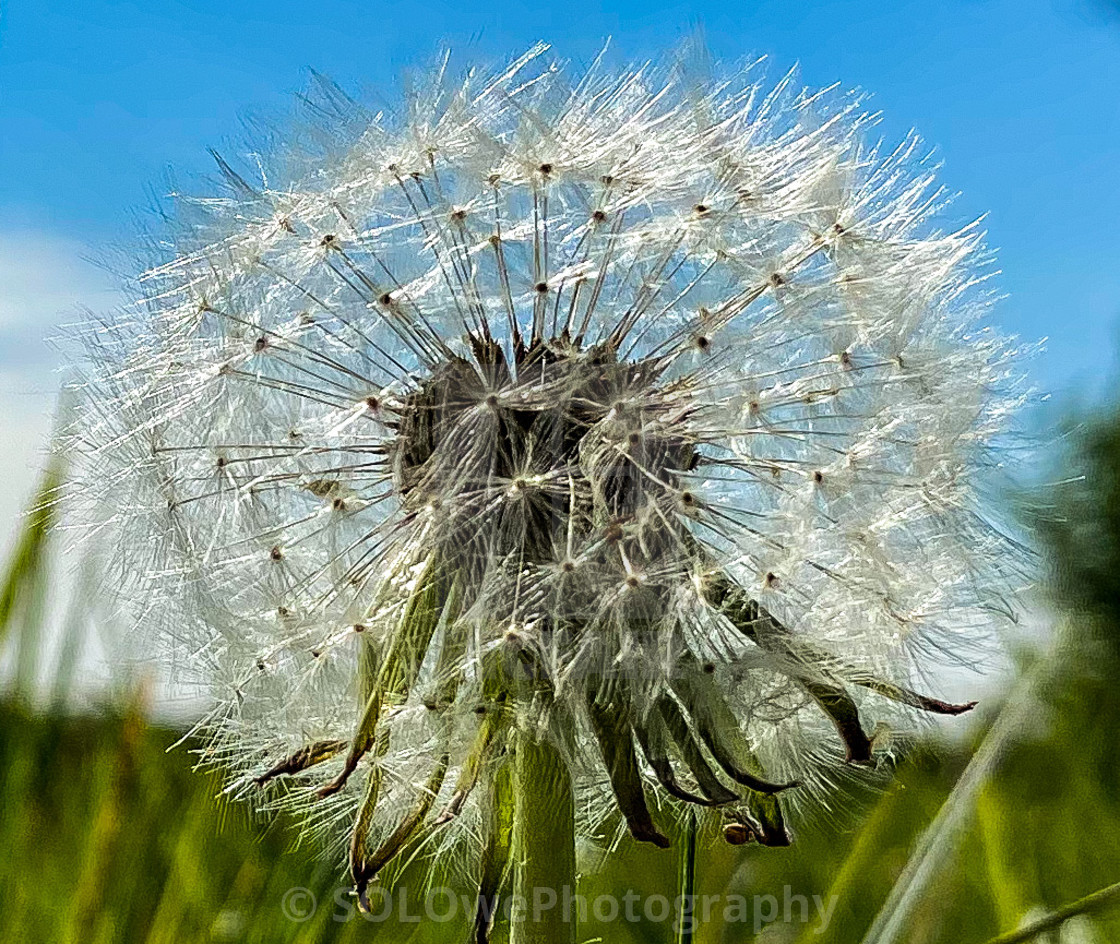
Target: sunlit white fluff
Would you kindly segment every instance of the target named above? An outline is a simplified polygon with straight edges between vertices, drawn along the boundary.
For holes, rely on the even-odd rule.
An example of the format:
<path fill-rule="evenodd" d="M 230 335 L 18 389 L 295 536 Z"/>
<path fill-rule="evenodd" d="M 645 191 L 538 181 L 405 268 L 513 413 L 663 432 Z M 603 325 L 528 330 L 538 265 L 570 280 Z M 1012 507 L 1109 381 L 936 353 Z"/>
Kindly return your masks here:
<path fill-rule="evenodd" d="M 799 781 L 784 797 L 824 799 L 856 764 L 872 764 L 871 727 L 905 731 L 919 712 L 965 710 L 918 694 L 948 662 L 973 662 L 1006 614 L 1017 551 L 991 520 L 981 486 L 1016 402 L 1011 348 L 987 326 L 980 231 L 936 229 L 944 198 L 917 139 L 880 149 L 857 95 L 799 90 L 790 76 L 769 87 L 750 69 L 697 83 L 678 67 L 571 72 L 538 47 L 497 73 L 433 71 L 392 115 L 370 114 L 329 86 L 317 89 L 301 136 L 239 173 L 224 162 L 221 187 L 184 203 L 130 309 L 87 333 L 90 370 L 77 437 L 85 458 L 79 491 L 102 535 L 112 535 L 141 643 L 212 699 L 209 758 L 228 765 L 233 791 L 299 813 L 350 847 L 359 882 L 428 789 L 436 795 L 409 841 L 439 845 L 477 832 L 476 790 L 528 726 L 557 734 L 598 828 L 620 804 L 636 837 L 661 843 L 642 798 L 609 781 L 610 751 L 638 760 L 647 795 L 665 809 L 669 791 L 719 806 L 733 840 L 788 841 L 772 788 Z M 597 698 L 622 727 L 608 732 L 588 721 Z M 703 717 L 714 703 L 733 712 L 735 731 Z M 417 630 L 416 602 L 431 593 L 432 624 Z M 702 783 L 704 763 L 735 801 Z"/>

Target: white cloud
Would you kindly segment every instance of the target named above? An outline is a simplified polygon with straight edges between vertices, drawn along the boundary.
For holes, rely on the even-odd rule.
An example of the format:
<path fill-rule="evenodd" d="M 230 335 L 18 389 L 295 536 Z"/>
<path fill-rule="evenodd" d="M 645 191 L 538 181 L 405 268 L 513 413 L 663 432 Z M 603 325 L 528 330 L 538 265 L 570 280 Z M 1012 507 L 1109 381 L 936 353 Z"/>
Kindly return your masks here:
<path fill-rule="evenodd" d="M 60 353 L 47 340 L 58 336 L 61 325 L 82 319 L 82 310 L 108 311 L 122 300 L 110 275 L 87 260 L 89 249 L 81 243 L 45 233 L 26 231 L 0 233 L 0 567 L 6 562 L 45 461 L 62 377 Z M 65 561 L 52 575 L 52 597 L 48 604 L 46 640 L 42 654 L 41 673 L 49 674 L 61 639 L 60 630 L 69 617 L 61 611 L 74 584 L 74 561 Z M 79 679 L 83 690 L 96 690 L 111 677 L 104 652 L 96 646 L 97 634 L 88 632 L 79 662 Z M 0 652 L 0 679 L 10 667 L 11 652 Z"/>
<path fill-rule="evenodd" d="M 32 491 L 43 459 L 61 379 L 59 356 L 46 340 L 58 334 L 59 326 L 78 318 L 83 307 L 103 311 L 111 308 L 120 300 L 111 276 L 86 259 L 91 250 L 80 242 L 38 231 L 0 232 L 0 548 L 6 549 Z"/>
<path fill-rule="evenodd" d="M 83 305 L 98 308 L 113 305 L 115 295 L 112 278 L 88 260 L 91 250 L 80 242 L 42 233 L 24 232 L 0 233 L 0 332 L 40 325 L 47 327 L 56 325 Z"/>

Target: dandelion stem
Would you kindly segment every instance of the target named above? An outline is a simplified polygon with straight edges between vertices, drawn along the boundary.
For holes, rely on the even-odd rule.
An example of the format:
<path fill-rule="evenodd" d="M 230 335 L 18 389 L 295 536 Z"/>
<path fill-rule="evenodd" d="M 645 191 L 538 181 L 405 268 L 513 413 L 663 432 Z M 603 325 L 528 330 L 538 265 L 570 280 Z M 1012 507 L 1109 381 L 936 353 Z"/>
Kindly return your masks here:
<path fill-rule="evenodd" d="M 527 732 L 518 740 L 514 763 L 515 808 L 513 829 L 514 901 L 521 900 L 525 906 L 512 914 L 511 944 L 575 944 L 576 926 L 573 911 L 563 906 L 564 900 L 574 898 L 576 880 L 574 798 L 569 769 L 554 744 Z"/>
<path fill-rule="evenodd" d="M 698 823 L 695 811 L 690 809 L 687 822 L 686 843 L 680 871 L 680 895 L 681 905 L 677 944 L 693 944 L 695 931 L 695 922 L 691 906 L 685 904 L 695 902 L 696 874 L 696 859 Z"/>

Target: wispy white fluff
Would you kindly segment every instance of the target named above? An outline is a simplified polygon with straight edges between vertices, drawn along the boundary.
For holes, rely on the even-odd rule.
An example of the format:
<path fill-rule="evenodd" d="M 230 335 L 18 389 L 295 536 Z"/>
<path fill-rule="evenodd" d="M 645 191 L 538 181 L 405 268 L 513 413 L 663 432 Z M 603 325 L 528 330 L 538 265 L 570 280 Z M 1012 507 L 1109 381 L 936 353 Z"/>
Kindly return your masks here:
<path fill-rule="evenodd" d="M 101 539 L 117 544 L 123 593 L 140 608 L 136 636 L 212 699 L 209 757 L 228 766 L 234 791 L 292 807 L 344 842 L 372 778 L 380 785 L 362 848 L 376 849 L 428 789 L 435 790 L 427 837 L 470 836 L 478 826 L 470 763 L 487 775 L 528 725 L 556 732 L 594 811 L 622 806 L 637 838 L 660 841 L 631 796 L 612 794 L 603 752 L 664 733 L 663 711 L 678 711 L 722 786 L 743 799 L 724 803 L 724 816 L 766 841 L 758 801 L 709 741 L 725 737 L 761 781 L 802 783 L 787 795 L 823 799 L 871 752 L 858 725 L 841 740 L 820 692 L 840 691 L 867 729 L 906 731 L 920 710 L 962 711 L 913 692 L 937 684 L 942 664 L 974 661 L 1008 611 L 1018 552 L 994 524 L 981 487 L 1016 403 L 1013 350 L 987 324 L 986 260 L 977 225 L 946 233 L 936 227 L 945 196 L 916 137 L 892 149 L 875 145 L 858 95 L 799 90 L 792 75 L 767 86 L 753 68 L 697 83 L 676 65 L 574 75 L 539 46 L 498 72 L 433 70 L 392 117 L 370 114 L 325 84 L 309 98 L 310 121 L 297 138 L 240 173 L 224 163 L 221 187 L 185 203 L 132 307 L 86 333 L 90 370 L 77 437 L 86 461 L 79 489 Z M 679 791 L 713 803 L 677 738 L 665 750 Z M 266 774 L 310 744 L 322 762 L 274 780 Z M 648 795 L 666 799 L 654 749 L 638 755 Z M 702 714 L 714 702 L 730 707 L 740 727 L 712 732 Z M 622 725 L 612 734 L 587 721 L 597 703 Z M 419 632 L 415 607 L 426 592 L 435 615 Z M 480 749 L 479 728 L 492 722 L 496 735 Z"/>

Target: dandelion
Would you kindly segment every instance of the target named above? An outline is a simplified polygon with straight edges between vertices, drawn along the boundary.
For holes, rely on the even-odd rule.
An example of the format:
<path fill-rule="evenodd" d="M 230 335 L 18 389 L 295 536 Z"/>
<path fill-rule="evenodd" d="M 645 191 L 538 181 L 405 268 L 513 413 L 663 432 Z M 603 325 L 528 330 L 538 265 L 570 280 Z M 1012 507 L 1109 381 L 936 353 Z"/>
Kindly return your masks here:
<path fill-rule="evenodd" d="M 924 694 L 947 663 L 972 663 L 1006 616 L 1017 551 L 986 508 L 984 482 L 1016 402 L 1011 346 L 986 326 L 985 257 L 978 228 L 936 230 L 944 195 L 916 138 L 888 151 L 866 143 L 871 120 L 855 95 L 764 85 L 752 69 L 696 84 L 677 66 L 614 71 L 598 62 L 572 82 L 540 45 L 501 71 L 451 78 L 445 59 L 392 116 L 370 114 L 325 83 L 310 100 L 313 121 L 289 150 L 258 158 L 252 179 L 219 159 L 223 182 L 213 197 L 187 200 L 132 309 L 88 334 L 91 366 L 78 436 L 87 460 L 80 493 L 116 539 L 126 598 L 141 603 L 138 635 L 211 699 L 205 758 L 228 768 L 231 792 L 273 809 L 287 808 L 346 851 L 359 893 L 401 856 L 473 848 L 481 902 L 491 901 L 512 867 L 524 881 L 547 845 L 551 868 L 572 857 L 571 824 L 599 835 L 620 821 L 635 839 L 664 847 L 673 812 L 704 807 L 732 842 L 789 843 L 789 805 L 827 804 L 852 773 L 875 765 L 920 716 L 969 710 Z"/>

